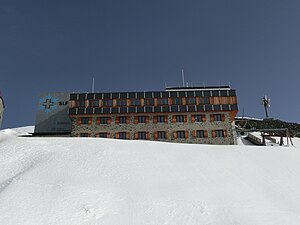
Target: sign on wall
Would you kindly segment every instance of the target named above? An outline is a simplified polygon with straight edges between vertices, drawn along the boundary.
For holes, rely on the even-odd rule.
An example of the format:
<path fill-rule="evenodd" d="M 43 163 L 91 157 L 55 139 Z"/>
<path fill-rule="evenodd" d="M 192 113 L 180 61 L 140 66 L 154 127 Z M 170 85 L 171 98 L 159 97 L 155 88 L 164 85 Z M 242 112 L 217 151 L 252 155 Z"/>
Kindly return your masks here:
<path fill-rule="evenodd" d="M 70 93 L 47 93 L 39 96 L 38 103 L 38 107 L 36 116 L 35 133 L 66 133 L 71 131 L 71 123 L 68 112 L 68 104 Z"/>

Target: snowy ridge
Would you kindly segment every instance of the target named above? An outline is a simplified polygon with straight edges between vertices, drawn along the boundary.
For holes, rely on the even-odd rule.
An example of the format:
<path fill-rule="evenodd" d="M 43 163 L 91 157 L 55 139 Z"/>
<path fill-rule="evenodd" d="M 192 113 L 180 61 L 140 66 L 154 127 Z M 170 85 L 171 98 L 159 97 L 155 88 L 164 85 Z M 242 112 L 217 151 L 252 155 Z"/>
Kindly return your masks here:
<path fill-rule="evenodd" d="M 96 224 L 113 225 L 117 224 L 128 225 L 181 225 L 185 224 L 246 225 L 295 225 L 300 223 L 300 140 L 294 139 L 295 147 L 220 146 L 181 144 L 89 138 L 54 138 L 18 137 L 18 133 L 26 133 L 22 130 L 0 130 L 0 224 L 11 225 L 28 224 L 33 225 L 72 224 L 85 225 Z"/>

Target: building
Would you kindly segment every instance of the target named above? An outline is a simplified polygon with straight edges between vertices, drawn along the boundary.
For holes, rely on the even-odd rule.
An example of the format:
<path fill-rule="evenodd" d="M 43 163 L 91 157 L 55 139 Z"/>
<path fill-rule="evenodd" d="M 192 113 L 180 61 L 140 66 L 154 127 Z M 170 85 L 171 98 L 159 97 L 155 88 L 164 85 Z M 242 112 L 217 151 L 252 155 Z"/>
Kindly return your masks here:
<path fill-rule="evenodd" d="M 2 97 L 0 95 L 0 130 L 2 126 L 3 116 L 4 111 L 5 107 L 4 101 Z"/>
<path fill-rule="evenodd" d="M 220 87 L 199 87 L 167 88 L 163 91 L 131 92 L 93 93 L 60 93 L 44 94 L 39 97 L 38 110 L 35 129 L 35 135 L 57 135 L 79 137 L 94 137 L 139 140 L 149 140 L 184 143 L 227 144 L 234 144 L 234 138 L 232 129 L 234 120 L 238 110 L 236 92 L 228 86 Z"/>

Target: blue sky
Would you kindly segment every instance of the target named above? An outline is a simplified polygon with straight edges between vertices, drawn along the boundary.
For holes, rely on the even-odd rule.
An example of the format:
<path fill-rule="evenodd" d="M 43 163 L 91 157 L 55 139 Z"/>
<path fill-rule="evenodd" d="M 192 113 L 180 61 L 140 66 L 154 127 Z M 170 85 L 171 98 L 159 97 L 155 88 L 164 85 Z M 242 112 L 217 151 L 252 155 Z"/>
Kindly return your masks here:
<path fill-rule="evenodd" d="M 204 1 L 196 0 L 183 1 L 175 0 L 126 0 L 91 0 L 87 1 L 71 0 L 0 0 L 0 89 L 6 104 L 3 127 L 13 127 L 34 124 L 37 107 L 38 95 L 45 92 L 86 92 L 91 90 L 92 77 L 95 77 L 95 90 L 100 92 L 105 91 L 124 91 L 163 90 L 166 84 L 170 86 L 177 86 L 181 84 L 181 69 L 184 69 L 186 80 L 194 85 L 226 85 L 230 83 L 232 88 L 237 90 L 240 112 L 244 109 L 245 115 L 262 118 L 265 114 L 259 100 L 266 94 L 271 98 L 270 116 L 287 121 L 300 122 L 300 108 L 298 104 L 300 77 L 300 1 L 294 0 L 281 1 L 275 0 L 233 0 L 229 1 L 217 0 Z"/>

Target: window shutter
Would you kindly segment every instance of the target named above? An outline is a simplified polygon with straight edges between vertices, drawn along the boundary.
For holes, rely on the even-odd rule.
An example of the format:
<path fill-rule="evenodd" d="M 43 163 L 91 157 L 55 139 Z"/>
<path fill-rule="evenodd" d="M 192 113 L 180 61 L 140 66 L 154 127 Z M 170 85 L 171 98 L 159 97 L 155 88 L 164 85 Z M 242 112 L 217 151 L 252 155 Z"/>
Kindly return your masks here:
<path fill-rule="evenodd" d="M 129 124 L 130 122 L 130 117 L 128 115 L 126 118 L 126 124 Z"/>
<path fill-rule="evenodd" d="M 207 138 L 208 136 L 208 131 L 206 129 L 204 132 L 204 137 Z"/>
<path fill-rule="evenodd" d="M 172 117 L 172 123 L 176 123 L 176 116 L 174 114 Z"/>
<path fill-rule="evenodd" d="M 100 123 L 100 117 L 97 117 L 97 119 L 96 124 L 99 125 Z"/>
<path fill-rule="evenodd" d="M 130 133 L 128 132 L 126 132 L 126 139 L 130 139 Z"/>
<path fill-rule="evenodd" d="M 108 117 L 107 119 L 107 123 L 108 125 L 111 124 L 111 117 Z"/>
<path fill-rule="evenodd" d="M 88 124 L 91 125 L 92 123 L 92 117 L 89 117 Z"/>
<path fill-rule="evenodd" d="M 227 130 L 225 130 L 223 131 L 224 137 L 227 137 Z"/>
<path fill-rule="evenodd" d="M 86 109 L 89 105 L 89 100 L 85 100 L 85 107 Z"/>
<path fill-rule="evenodd" d="M 157 140 L 158 138 L 158 132 L 156 130 L 154 133 L 154 140 Z"/>
<path fill-rule="evenodd" d="M 164 122 L 167 123 L 168 123 L 168 115 L 165 115 L 164 118 Z"/>
<path fill-rule="evenodd" d="M 118 139 L 119 139 L 119 135 L 118 131 L 115 135 L 115 138 Z"/>
<path fill-rule="evenodd" d="M 194 123 L 195 121 L 195 115 L 191 115 L 191 122 Z"/>
<path fill-rule="evenodd" d="M 134 124 L 138 124 L 138 116 L 135 116 L 134 119 Z"/>
<path fill-rule="evenodd" d="M 153 116 L 153 123 L 156 124 L 157 122 L 158 121 L 157 116 Z"/>
<path fill-rule="evenodd" d="M 206 122 L 206 115 L 204 115 L 206 114 L 202 115 L 201 120 L 202 118 L 202 122 Z"/>
<path fill-rule="evenodd" d="M 149 116 L 146 116 L 145 121 L 147 125 L 149 122 Z"/>
<path fill-rule="evenodd" d="M 216 132 L 214 131 L 212 131 L 212 138 L 215 138 L 216 136 Z"/>
<path fill-rule="evenodd" d="M 184 123 L 187 123 L 187 115 L 184 115 Z"/>
<path fill-rule="evenodd" d="M 224 123 L 225 119 L 225 114 L 222 114 L 221 117 L 221 118 Z"/>
<path fill-rule="evenodd" d="M 166 137 L 165 135 L 166 139 L 169 139 L 169 135 L 170 136 L 168 131 L 166 131 L 165 133 Z"/>
<path fill-rule="evenodd" d="M 81 117 L 77 118 L 77 125 L 81 125 L 81 118 L 79 118 Z"/>
<path fill-rule="evenodd" d="M 134 139 L 136 139 L 137 141 L 138 137 L 138 132 L 135 132 L 134 135 Z"/>
<path fill-rule="evenodd" d="M 214 122 L 214 115 L 212 113 L 210 116 L 210 122 Z"/>
<path fill-rule="evenodd" d="M 173 135 L 174 139 L 177 139 L 177 132 L 175 131 L 174 130 Z"/>
<path fill-rule="evenodd" d="M 185 131 L 185 139 L 188 139 L 189 135 L 189 132 L 187 131 Z"/>
<path fill-rule="evenodd" d="M 116 117 L 115 118 L 115 124 L 119 124 L 119 116 L 118 116 Z"/>
<path fill-rule="evenodd" d="M 192 135 L 195 139 L 196 135 L 196 130 L 193 130 L 192 133 Z"/>
<path fill-rule="evenodd" d="M 148 132 L 146 132 L 146 139 L 149 140 L 150 140 L 150 133 Z"/>

